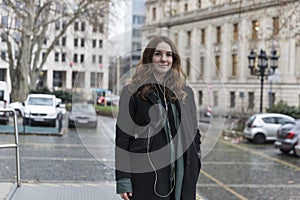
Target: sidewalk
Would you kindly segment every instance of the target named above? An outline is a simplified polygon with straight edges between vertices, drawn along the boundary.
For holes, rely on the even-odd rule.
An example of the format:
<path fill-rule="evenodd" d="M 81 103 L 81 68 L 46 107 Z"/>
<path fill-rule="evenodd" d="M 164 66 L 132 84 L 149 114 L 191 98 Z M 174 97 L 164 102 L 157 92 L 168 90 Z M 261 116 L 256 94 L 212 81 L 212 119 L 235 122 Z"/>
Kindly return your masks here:
<path fill-rule="evenodd" d="M 9 194 L 11 190 L 15 187 L 13 183 L 8 183 L 0 182 L 0 200 L 5 200 L 6 198 Z"/>
<path fill-rule="evenodd" d="M 121 200 L 121 197 L 115 193 L 115 186 L 114 182 L 96 182 L 90 183 L 86 182 L 82 183 L 23 183 L 20 187 L 16 189 L 16 185 L 12 183 L 0 183 L 0 200 L 62 200 Z M 196 199 L 199 200 L 204 200 L 201 196 L 197 194 Z"/>
<path fill-rule="evenodd" d="M 32 200 L 36 199 L 43 200 L 83 200 L 97 200 L 95 199 L 104 200 L 119 200 L 121 199 L 119 195 L 115 194 L 115 187 L 114 183 L 110 182 L 97 182 L 89 183 L 83 182 L 85 183 L 24 183 L 12 194 L 16 186 L 11 183 L 0 183 L 0 200 Z"/>

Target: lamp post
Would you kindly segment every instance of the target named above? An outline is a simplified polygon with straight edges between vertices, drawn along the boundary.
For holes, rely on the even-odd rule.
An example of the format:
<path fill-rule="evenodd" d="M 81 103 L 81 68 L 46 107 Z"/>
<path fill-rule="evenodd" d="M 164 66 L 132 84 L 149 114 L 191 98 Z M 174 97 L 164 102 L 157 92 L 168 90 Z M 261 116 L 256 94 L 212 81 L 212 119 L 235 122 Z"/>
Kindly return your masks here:
<path fill-rule="evenodd" d="M 268 70 L 268 57 L 265 51 L 264 50 L 260 50 L 260 54 L 258 55 L 257 56 L 253 49 L 252 49 L 248 56 L 249 66 L 248 66 L 251 72 L 251 75 L 255 75 L 259 77 L 260 77 L 261 84 L 260 99 L 260 113 L 264 112 L 263 111 L 263 94 L 264 78 L 269 76 L 270 75 L 274 74 L 275 71 L 278 66 L 278 58 L 276 49 L 271 51 L 270 62 L 270 67 Z M 257 67 L 255 66 L 256 62 L 255 61 L 257 57 Z"/>

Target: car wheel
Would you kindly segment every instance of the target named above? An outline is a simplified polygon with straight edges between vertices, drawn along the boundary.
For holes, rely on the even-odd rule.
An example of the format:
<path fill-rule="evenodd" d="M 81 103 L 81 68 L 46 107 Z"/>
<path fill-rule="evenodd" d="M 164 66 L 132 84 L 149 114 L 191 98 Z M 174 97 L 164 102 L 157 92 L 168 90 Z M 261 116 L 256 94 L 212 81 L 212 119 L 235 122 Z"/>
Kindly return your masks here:
<path fill-rule="evenodd" d="M 75 121 L 74 124 L 69 121 L 68 122 L 68 128 L 74 128 L 75 126 Z"/>
<path fill-rule="evenodd" d="M 253 139 L 253 141 L 257 144 L 263 144 L 265 141 L 265 136 L 261 133 L 257 133 Z"/>

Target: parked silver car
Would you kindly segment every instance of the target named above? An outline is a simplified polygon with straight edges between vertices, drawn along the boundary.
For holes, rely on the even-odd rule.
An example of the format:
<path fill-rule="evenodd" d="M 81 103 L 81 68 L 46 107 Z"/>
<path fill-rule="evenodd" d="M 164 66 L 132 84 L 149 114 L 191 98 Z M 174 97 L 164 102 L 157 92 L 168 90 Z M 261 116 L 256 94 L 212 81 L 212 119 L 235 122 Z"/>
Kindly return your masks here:
<path fill-rule="evenodd" d="M 300 120 L 296 120 L 295 123 L 290 123 L 282 125 L 278 130 L 277 135 L 277 139 L 274 144 L 275 146 L 275 148 L 277 148 L 282 152 L 287 154 L 292 151 L 296 154 L 295 147 L 298 143 L 298 141 L 300 137 Z"/>
<path fill-rule="evenodd" d="M 267 141 L 275 141 L 277 137 L 277 131 L 280 127 L 282 125 L 288 123 L 294 122 L 296 120 L 295 119 L 289 116 L 283 114 L 273 113 L 259 113 L 261 114 L 256 114 L 251 116 L 247 121 L 243 132 L 245 137 L 249 140 L 253 140 L 255 143 L 260 144 L 264 143 Z"/>
<path fill-rule="evenodd" d="M 71 127 L 88 127 L 97 128 L 97 124 L 98 120 L 97 119 L 97 115 L 95 109 L 93 105 L 89 103 L 73 103 L 71 112 L 69 113 L 68 122 L 68 126 Z"/>
<path fill-rule="evenodd" d="M 300 138 L 299 136 L 297 144 L 294 149 L 295 153 L 296 156 L 300 157 Z"/>

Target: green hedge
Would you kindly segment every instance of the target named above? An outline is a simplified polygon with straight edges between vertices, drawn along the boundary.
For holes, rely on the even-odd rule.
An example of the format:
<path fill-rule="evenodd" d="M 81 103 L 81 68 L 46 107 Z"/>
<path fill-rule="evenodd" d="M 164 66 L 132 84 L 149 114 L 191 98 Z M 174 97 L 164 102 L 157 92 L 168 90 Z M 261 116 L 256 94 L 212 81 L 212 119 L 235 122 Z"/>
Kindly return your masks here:
<path fill-rule="evenodd" d="M 57 98 L 61 98 L 64 103 L 68 103 L 72 102 L 72 92 L 62 91 L 53 91 L 53 92 L 48 89 L 47 87 L 42 87 L 44 88 L 41 88 L 37 90 L 31 90 L 30 93 L 47 94 L 52 94 L 56 96 Z"/>
<path fill-rule="evenodd" d="M 101 115 L 113 117 L 116 116 L 118 111 L 118 107 L 116 106 L 107 106 L 97 105 L 95 108 L 98 115 Z"/>
<path fill-rule="evenodd" d="M 267 112 L 272 113 L 278 113 L 285 114 L 297 119 L 300 119 L 300 107 L 293 106 L 289 106 L 286 102 L 282 101 L 279 102 L 275 105 L 270 108 L 267 109 Z"/>

